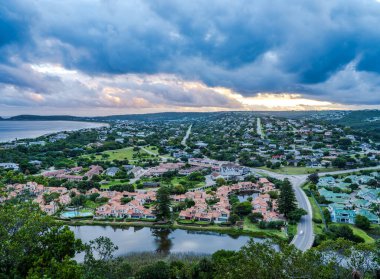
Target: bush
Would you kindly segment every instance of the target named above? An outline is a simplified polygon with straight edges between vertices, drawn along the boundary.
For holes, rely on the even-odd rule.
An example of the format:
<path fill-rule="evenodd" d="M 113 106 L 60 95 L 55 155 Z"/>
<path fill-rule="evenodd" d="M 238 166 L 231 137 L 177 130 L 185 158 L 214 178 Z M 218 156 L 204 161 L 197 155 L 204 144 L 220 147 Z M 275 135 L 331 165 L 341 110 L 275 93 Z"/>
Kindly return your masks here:
<path fill-rule="evenodd" d="M 364 230 L 368 230 L 369 229 L 371 224 L 370 223 L 369 219 L 367 217 L 360 215 L 356 215 L 355 221 L 355 225 L 359 228 Z"/>
<path fill-rule="evenodd" d="M 343 238 L 357 243 L 363 243 L 364 241 L 365 240 L 361 237 L 356 235 L 354 235 L 352 228 L 351 228 L 347 225 L 330 225 L 329 227 L 331 236 L 335 239 L 339 238 Z"/>
<path fill-rule="evenodd" d="M 298 208 L 294 210 L 289 213 L 288 216 L 289 220 L 296 222 L 299 222 L 302 217 L 302 216 L 307 215 L 307 213 L 304 209 L 300 208 Z"/>
<path fill-rule="evenodd" d="M 275 229 L 279 230 L 284 226 L 285 222 L 283 221 L 269 221 L 271 222 L 260 221 L 259 224 L 259 228 L 262 229 Z"/>
<path fill-rule="evenodd" d="M 263 215 L 262 214 L 258 212 L 254 212 L 254 213 L 247 214 L 249 215 L 247 216 L 249 220 L 253 223 L 258 223 L 260 219 L 261 220 L 263 219 Z"/>
<path fill-rule="evenodd" d="M 170 268 L 168 264 L 163 261 L 159 261 L 155 263 L 150 265 L 145 266 L 136 274 L 136 278 L 147 279 L 165 279 L 170 278 Z"/>
<path fill-rule="evenodd" d="M 122 205 L 129 203 L 131 200 L 132 202 L 132 198 L 128 197 L 124 197 L 120 199 Z"/>
<path fill-rule="evenodd" d="M 113 191 L 124 192 L 122 191 L 134 192 L 135 190 L 133 185 L 129 185 L 117 184 L 118 185 L 113 185 L 109 187 L 109 190 Z"/>
<path fill-rule="evenodd" d="M 252 204 L 250 202 L 246 201 L 244 202 L 238 203 L 234 205 L 234 212 L 240 216 L 244 216 L 249 214 L 252 210 Z"/>
<path fill-rule="evenodd" d="M 240 218 L 237 214 L 231 214 L 230 218 L 229 216 L 229 222 L 232 224 L 234 224 L 241 219 Z"/>

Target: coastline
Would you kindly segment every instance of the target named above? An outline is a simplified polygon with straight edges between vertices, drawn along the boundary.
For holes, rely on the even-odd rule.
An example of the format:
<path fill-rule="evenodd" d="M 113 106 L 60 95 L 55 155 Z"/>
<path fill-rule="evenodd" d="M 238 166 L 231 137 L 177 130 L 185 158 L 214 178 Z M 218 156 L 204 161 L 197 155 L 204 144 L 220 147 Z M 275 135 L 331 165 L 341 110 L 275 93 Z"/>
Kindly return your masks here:
<path fill-rule="evenodd" d="M 68 132 L 79 131 L 85 129 L 97 129 L 103 127 L 109 127 L 110 125 L 109 123 L 103 122 L 94 121 L 86 120 L 16 120 L 1 119 L 0 124 L 6 122 L 35 122 L 33 123 L 40 122 L 46 123 L 49 122 L 61 122 L 68 123 L 66 122 L 84 123 L 89 124 L 89 123 L 99 125 L 96 127 L 92 127 L 70 128 L 62 128 L 62 130 L 48 132 L 39 134 L 40 135 L 32 135 L 23 137 L 23 136 L 18 138 L 6 139 L 5 140 L 1 139 L 1 133 L 0 136 L 0 144 L 9 143 L 13 142 L 17 140 L 30 140 L 35 139 L 40 137 L 49 136 L 57 133 Z"/>

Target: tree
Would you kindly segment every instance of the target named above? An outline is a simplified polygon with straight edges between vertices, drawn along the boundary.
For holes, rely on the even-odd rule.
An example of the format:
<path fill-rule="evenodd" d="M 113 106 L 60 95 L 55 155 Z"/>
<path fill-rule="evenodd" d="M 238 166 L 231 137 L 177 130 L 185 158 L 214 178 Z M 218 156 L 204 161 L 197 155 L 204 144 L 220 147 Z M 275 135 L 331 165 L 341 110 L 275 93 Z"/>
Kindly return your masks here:
<path fill-rule="evenodd" d="M 269 191 L 268 193 L 271 199 L 277 199 L 279 195 L 278 196 L 278 191 Z"/>
<path fill-rule="evenodd" d="M 15 205 L 0 205 L 0 278 L 24 278 L 29 274 L 33 274 L 38 272 L 40 278 L 47 274 L 51 278 L 63 278 L 53 272 L 63 272 L 62 268 L 65 268 L 65 274 L 70 274 L 77 271 L 77 266 L 70 260 L 78 252 L 83 251 L 83 246 L 81 241 L 75 239 L 74 234 L 68 227 L 54 221 L 52 217 L 44 215 L 40 210 L 38 205 L 26 203 Z M 71 278 L 77 278 L 75 275 Z"/>
<path fill-rule="evenodd" d="M 89 200 L 90 200 L 94 202 L 96 201 L 96 199 L 101 195 L 98 193 L 92 193 L 91 195 L 90 193 Z M 74 192 L 73 192 L 74 194 L 76 193 Z"/>
<path fill-rule="evenodd" d="M 341 149 L 346 149 L 344 150 L 348 149 L 348 148 L 352 143 L 350 139 L 346 138 L 340 138 L 338 142 L 338 144 L 343 148 Z"/>
<path fill-rule="evenodd" d="M 77 207 L 82 206 L 84 205 L 86 201 L 86 197 L 83 195 L 78 195 L 74 197 L 73 197 L 71 201 L 71 204 Z"/>
<path fill-rule="evenodd" d="M 185 200 L 186 208 L 189 208 L 195 205 L 195 204 L 194 200 L 186 198 Z"/>
<path fill-rule="evenodd" d="M 107 237 L 101 236 L 89 242 L 86 246 L 86 253 L 84 259 L 84 278 L 88 279 L 97 278 L 115 278 L 114 273 L 119 273 L 120 270 L 114 266 L 113 257 L 113 253 L 119 248 L 112 243 L 112 241 Z"/>
<path fill-rule="evenodd" d="M 312 173 L 314 174 L 310 174 L 308 177 L 308 181 L 313 182 L 311 183 L 317 184 L 319 181 L 319 177 L 318 173 Z"/>
<path fill-rule="evenodd" d="M 278 206 L 279 212 L 284 214 L 288 218 L 288 214 L 297 208 L 296 203 L 296 198 L 294 192 L 294 191 L 289 180 L 285 179 L 284 182 L 281 187 L 281 190 L 278 201 Z"/>
<path fill-rule="evenodd" d="M 354 241 L 352 242 L 360 243 L 364 242 L 364 239 L 361 237 L 354 234 L 352 228 L 347 225 L 330 225 L 329 227 L 330 231 L 332 234 L 334 239 L 343 238 L 347 240 Z"/>
<path fill-rule="evenodd" d="M 121 204 L 123 204 L 123 205 L 128 203 L 134 199 L 130 197 L 124 197 L 120 199 Z"/>
<path fill-rule="evenodd" d="M 247 216 L 252 223 L 258 223 L 260 219 L 261 220 L 263 219 L 263 217 L 262 213 L 258 212 L 255 212 L 251 213 Z"/>
<path fill-rule="evenodd" d="M 218 261 L 214 262 L 215 270 L 213 278 L 220 279 L 237 279 L 256 278 L 260 279 L 269 278 L 277 278 L 281 279 L 290 278 L 341 278 L 333 275 L 333 260 L 328 264 L 324 264 L 322 255 L 314 250 L 310 250 L 304 253 L 299 250 L 293 245 L 281 244 L 276 249 L 274 244 L 269 242 L 257 243 L 251 240 L 243 248 L 231 255 L 226 255 L 225 261 L 222 254 L 217 257 Z"/>
<path fill-rule="evenodd" d="M 226 184 L 226 182 L 224 178 L 219 177 L 219 178 L 216 179 L 216 183 L 218 187 L 222 186 Z"/>
<path fill-rule="evenodd" d="M 153 264 L 144 266 L 136 275 L 136 278 L 141 279 L 165 279 L 170 278 L 170 268 L 168 264 L 163 261 L 159 261 Z"/>
<path fill-rule="evenodd" d="M 232 224 L 234 224 L 241 219 L 240 218 L 237 214 L 231 214 L 229 218 L 229 222 Z"/>
<path fill-rule="evenodd" d="M 240 216 L 244 216 L 250 213 L 251 213 L 252 209 L 252 204 L 248 201 L 243 201 L 245 202 L 238 203 L 234 205 L 234 211 L 236 214 Z"/>
<path fill-rule="evenodd" d="M 170 195 L 170 191 L 168 187 L 164 186 L 163 186 L 158 189 L 156 196 L 157 202 L 157 219 L 166 221 L 170 216 L 171 215 L 170 208 L 170 202 L 171 204 Z"/>
<path fill-rule="evenodd" d="M 334 167 L 335 166 L 339 168 L 344 168 L 346 166 L 346 162 L 347 162 L 344 158 L 340 157 L 336 158 L 332 163 Z"/>
<path fill-rule="evenodd" d="M 296 222 L 299 222 L 302 217 L 302 216 L 307 215 L 307 211 L 302 208 L 298 208 L 294 210 L 289 213 L 288 216 L 289 220 Z"/>
<path fill-rule="evenodd" d="M 186 188 L 184 186 L 180 184 L 177 184 L 171 188 L 171 192 L 174 194 L 182 194 L 186 192 Z"/>
<path fill-rule="evenodd" d="M 362 230 L 367 230 L 369 229 L 371 224 L 369 220 L 366 216 L 360 215 L 356 215 L 355 221 L 355 225 L 359 228 L 364 229 Z"/>
<path fill-rule="evenodd" d="M 331 221 L 331 214 L 329 210 L 325 207 L 324 207 L 322 211 L 323 215 L 324 218 L 326 223 L 330 223 Z"/>
<path fill-rule="evenodd" d="M 192 173 L 188 176 L 188 179 L 191 181 L 204 181 L 205 179 L 204 175 L 200 172 L 194 172 Z"/>

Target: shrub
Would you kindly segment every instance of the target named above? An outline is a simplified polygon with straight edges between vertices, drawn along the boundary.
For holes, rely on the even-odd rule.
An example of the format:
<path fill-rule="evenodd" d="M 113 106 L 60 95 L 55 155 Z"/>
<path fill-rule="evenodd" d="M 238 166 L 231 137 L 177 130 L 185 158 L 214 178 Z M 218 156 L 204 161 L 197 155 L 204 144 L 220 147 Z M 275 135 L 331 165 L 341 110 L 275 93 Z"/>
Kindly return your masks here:
<path fill-rule="evenodd" d="M 370 227 L 370 222 L 368 218 L 364 216 L 360 215 L 356 215 L 355 221 L 355 225 L 359 228 L 363 229 L 364 230 L 368 230 Z"/>

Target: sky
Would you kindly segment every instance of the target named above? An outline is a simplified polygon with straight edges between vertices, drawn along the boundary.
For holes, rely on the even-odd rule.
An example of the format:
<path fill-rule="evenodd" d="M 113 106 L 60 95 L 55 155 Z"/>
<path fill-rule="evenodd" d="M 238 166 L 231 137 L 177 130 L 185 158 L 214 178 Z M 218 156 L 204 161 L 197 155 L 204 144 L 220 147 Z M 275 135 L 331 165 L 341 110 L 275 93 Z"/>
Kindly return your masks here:
<path fill-rule="evenodd" d="M 276 110 L 375 109 L 380 109 L 380 2 L 375 0 L 336 0 L 332 1 L 308 0 L 260 0 L 208 1 L 80 0 L 51 1 L 41 0 L 0 0 L 0 115 L 35 114 L 101 115 L 181 111 Z"/>

